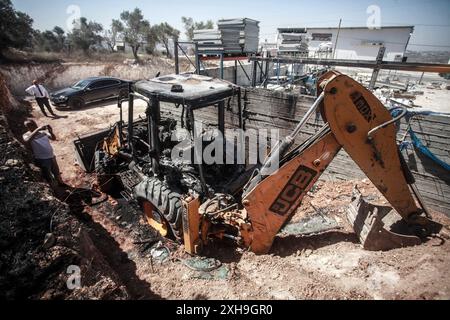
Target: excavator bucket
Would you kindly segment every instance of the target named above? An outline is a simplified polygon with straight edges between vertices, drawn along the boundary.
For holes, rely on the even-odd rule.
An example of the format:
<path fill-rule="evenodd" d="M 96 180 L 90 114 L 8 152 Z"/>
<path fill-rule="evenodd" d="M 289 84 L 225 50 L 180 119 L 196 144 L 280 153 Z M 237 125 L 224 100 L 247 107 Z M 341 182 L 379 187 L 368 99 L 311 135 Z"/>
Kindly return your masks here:
<path fill-rule="evenodd" d="M 352 197 L 352 202 L 347 211 L 347 219 L 353 228 L 365 250 L 374 251 L 383 251 L 403 247 L 418 245 L 422 243 L 421 239 L 415 235 L 411 235 L 410 231 L 407 225 L 397 212 L 390 207 L 377 205 L 366 200 L 355 186 Z"/>

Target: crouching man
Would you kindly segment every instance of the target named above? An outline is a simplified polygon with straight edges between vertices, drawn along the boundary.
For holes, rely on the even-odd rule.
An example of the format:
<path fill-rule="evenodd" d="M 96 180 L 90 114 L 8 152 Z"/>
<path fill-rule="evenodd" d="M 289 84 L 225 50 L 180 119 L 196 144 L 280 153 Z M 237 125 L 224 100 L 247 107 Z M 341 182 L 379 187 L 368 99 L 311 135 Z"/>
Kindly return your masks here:
<path fill-rule="evenodd" d="M 37 166 L 40 168 L 44 178 L 49 182 L 52 187 L 57 187 L 57 185 L 64 186 L 64 182 L 62 180 L 60 172 L 53 149 L 50 143 L 50 138 L 52 141 L 56 140 L 52 127 L 49 125 L 38 127 L 34 120 L 28 120 L 24 123 L 28 131 L 23 136 L 24 141 L 27 146 L 32 152 Z"/>

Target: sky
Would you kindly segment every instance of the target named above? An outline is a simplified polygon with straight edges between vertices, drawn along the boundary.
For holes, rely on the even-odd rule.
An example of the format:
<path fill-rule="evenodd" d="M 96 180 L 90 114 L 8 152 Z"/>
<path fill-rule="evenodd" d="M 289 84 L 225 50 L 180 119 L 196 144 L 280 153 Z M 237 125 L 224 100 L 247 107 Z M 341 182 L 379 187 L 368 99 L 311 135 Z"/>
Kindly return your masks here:
<path fill-rule="evenodd" d="M 52 29 L 56 24 L 66 30 L 70 27 L 70 22 L 77 14 L 100 23 L 107 29 L 110 25 L 112 19 L 118 19 L 123 10 L 132 10 L 137 7 L 141 9 L 145 17 L 152 24 L 167 22 L 182 32 L 184 38 L 184 30 L 181 20 L 182 16 L 192 17 L 196 22 L 210 19 L 215 22 L 222 18 L 232 18 L 247 17 L 260 21 L 260 38 L 263 42 L 266 38 L 270 42 L 274 41 L 278 27 L 337 27 L 341 18 L 343 27 L 358 26 L 366 26 L 368 19 L 372 16 L 374 11 L 367 12 L 369 7 L 375 5 L 380 9 L 379 20 L 382 26 L 393 25 L 414 25 L 415 29 L 408 49 L 413 50 L 437 50 L 450 51 L 450 0 L 310 0 L 224 0 L 220 1 L 204 0 L 71 0 L 12 0 L 16 9 L 25 12 L 33 18 L 35 28 L 42 30 Z"/>

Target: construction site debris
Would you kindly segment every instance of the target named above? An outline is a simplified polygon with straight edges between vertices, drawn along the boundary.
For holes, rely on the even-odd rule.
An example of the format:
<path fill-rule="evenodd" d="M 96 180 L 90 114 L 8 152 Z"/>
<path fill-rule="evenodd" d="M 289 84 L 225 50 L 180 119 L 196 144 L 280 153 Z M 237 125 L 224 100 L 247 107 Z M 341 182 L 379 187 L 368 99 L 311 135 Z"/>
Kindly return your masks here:
<path fill-rule="evenodd" d="M 322 215 L 314 215 L 301 220 L 302 221 L 287 224 L 281 231 L 281 234 L 286 235 L 309 235 L 339 229 L 340 227 L 339 225 L 333 217 L 324 216 Z"/>
<path fill-rule="evenodd" d="M 183 265 L 192 270 L 186 276 L 192 279 L 215 280 L 225 280 L 229 278 L 230 272 L 230 268 L 226 265 L 224 265 L 219 261 L 213 258 L 192 257 L 184 260 L 182 260 Z"/>

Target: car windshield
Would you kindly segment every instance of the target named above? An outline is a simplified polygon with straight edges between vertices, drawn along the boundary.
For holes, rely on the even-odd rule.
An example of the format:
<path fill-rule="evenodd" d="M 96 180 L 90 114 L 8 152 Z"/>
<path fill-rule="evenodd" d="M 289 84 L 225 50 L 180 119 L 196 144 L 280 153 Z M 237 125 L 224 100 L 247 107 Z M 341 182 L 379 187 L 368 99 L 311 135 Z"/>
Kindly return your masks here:
<path fill-rule="evenodd" d="M 82 80 L 78 82 L 72 86 L 73 88 L 82 89 L 86 87 L 90 84 L 90 81 L 88 80 Z"/>

